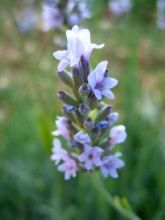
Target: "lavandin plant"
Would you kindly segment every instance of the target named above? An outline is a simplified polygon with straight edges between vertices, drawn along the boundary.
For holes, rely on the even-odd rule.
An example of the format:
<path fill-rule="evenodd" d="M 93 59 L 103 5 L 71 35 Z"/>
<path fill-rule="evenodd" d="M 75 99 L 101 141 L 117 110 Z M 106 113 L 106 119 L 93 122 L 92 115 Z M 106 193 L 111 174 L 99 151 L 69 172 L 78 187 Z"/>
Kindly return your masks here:
<path fill-rule="evenodd" d="M 119 152 L 113 153 L 114 148 L 116 145 L 124 142 L 127 136 L 125 127 L 122 125 L 114 126 L 114 124 L 118 119 L 119 114 L 116 112 L 112 112 L 112 106 L 107 104 L 103 101 L 105 96 L 109 99 L 114 99 L 115 97 L 111 89 L 116 86 L 118 82 L 116 79 L 109 77 L 107 68 L 108 62 L 104 61 L 100 62 L 94 69 L 90 66 L 90 58 L 93 52 L 93 49 L 101 49 L 105 44 L 98 45 L 91 42 L 89 29 L 81 29 L 77 26 L 75 26 L 70 30 L 66 30 L 67 44 L 67 50 L 58 51 L 53 54 L 60 62 L 57 69 L 58 74 L 61 79 L 72 91 L 73 96 L 62 90 L 58 92 L 57 96 L 64 104 L 62 108 L 63 116 L 57 117 L 56 124 L 56 130 L 51 133 L 55 136 L 53 143 L 53 151 L 51 157 L 57 167 L 58 171 L 63 172 L 65 180 L 68 180 L 72 177 L 76 177 L 78 172 L 91 172 L 100 170 L 104 177 L 118 178 L 118 174 L 117 170 L 123 167 L 124 163 L 120 158 L 122 154 Z M 127 200 L 124 201 L 126 205 L 124 208 L 120 199 L 116 204 L 115 200 L 105 188 L 97 174 L 95 172 L 91 176 L 95 187 L 102 197 L 115 209 L 124 217 L 131 220 L 140 220 L 140 218 L 134 214 Z M 60 139 L 65 139 L 65 149 L 62 145 Z M 70 71 L 65 70 L 67 66 Z"/>
<path fill-rule="evenodd" d="M 56 124 L 56 130 L 51 134 L 65 139 L 67 147 L 64 150 L 60 141 L 56 136 L 53 142 L 53 151 L 51 159 L 55 162 L 60 172 L 64 172 L 64 177 L 66 180 L 76 176 L 77 173 L 82 171 L 87 172 L 96 170 L 100 170 L 105 177 L 111 176 L 113 178 L 117 178 L 118 176 L 117 170 L 124 166 L 124 162 L 120 159 L 122 153 L 118 152 L 113 155 L 112 150 L 116 145 L 124 142 L 127 136 L 125 127 L 122 125 L 114 126 L 114 124 L 118 119 L 118 113 L 112 111 L 112 106 L 105 103 L 103 98 L 114 99 L 115 97 L 111 89 L 116 86 L 118 82 L 116 79 L 109 77 L 107 67 L 109 62 L 105 61 L 100 62 L 94 69 L 90 66 L 90 58 L 94 48 L 99 49 L 103 47 L 103 44 L 99 45 L 91 43 L 90 34 L 89 29 L 81 29 L 77 26 L 73 26 L 72 30 L 66 30 L 67 44 L 67 50 L 58 51 L 53 54 L 56 59 L 60 60 L 58 67 L 58 75 L 62 80 L 73 92 L 73 96 L 62 90 L 58 92 L 58 98 L 64 103 L 62 111 L 64 116 L 57 117 Z M 66 71 L 66 66 L 70 66 L 70 72 Z"/>

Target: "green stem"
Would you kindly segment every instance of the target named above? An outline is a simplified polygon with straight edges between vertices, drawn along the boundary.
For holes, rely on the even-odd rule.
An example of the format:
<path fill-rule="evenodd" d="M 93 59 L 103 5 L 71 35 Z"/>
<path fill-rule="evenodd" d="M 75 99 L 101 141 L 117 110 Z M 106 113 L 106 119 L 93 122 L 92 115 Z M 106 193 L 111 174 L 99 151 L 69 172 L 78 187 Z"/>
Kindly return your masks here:
<path fill-rule="evenodd" d="M 134 213 L 133 212 L 133 211 L 123 208 L 119 203 L 115 203 L 114 199 L 113 198 L 108 191 L 107 191 L 100 178 L 98 175 L 99 174 L 93 173 L 92 176 L 92 180 L 95 187 L 97 191 L 102 197 L 105 200 L 117 211 L 121 214 L 119 215 L 121 215 L 127 219 L 132 220 L 142 220 Z"/>

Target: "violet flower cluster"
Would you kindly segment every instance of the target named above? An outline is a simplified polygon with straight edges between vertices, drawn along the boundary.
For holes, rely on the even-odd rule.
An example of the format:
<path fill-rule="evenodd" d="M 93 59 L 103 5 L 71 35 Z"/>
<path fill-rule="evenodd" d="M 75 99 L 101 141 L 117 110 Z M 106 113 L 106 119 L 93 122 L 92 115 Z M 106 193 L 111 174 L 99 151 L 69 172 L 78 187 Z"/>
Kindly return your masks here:
<path fill-rule="evenodd" d="M 65 1 L 53 0 L 45 0 L 42 5 L 42 13 L 43 29 L 44 31 L 48 31 L 52 29 L 60 28 L 63 25 L 72 26 L 78 24 L 76 25 L 80 25 L 83 20 L 91 17 L 91 13 L 87 4 L 85 0 L 80 1 L 78 0 L 69 0 Z"/>
<path fill-rule="evenodd" d="M 58 74 L 61 79 L 70 89 L 72 94 L 62 90 L 58 92 L 57 96 L 64 104 L 62 108 L 63 116 L 57 117 L 56 123 L 56 130 L 51 133 L 55 136 L 53 143 L 53 150 L 51 158 L 57 166 L 58 171 L 63 172 L 66 180 L 76 176 L 78 172 L 88 172 L 96 170 L 100 170 L 105 177 L 111 176 L 113 178 L 117 178 L 118 176 L 117 170 L 125 165 L 121 158 L 121 152 L 114 152 L 115 146 L 124 142 L 127 136 L 125 127 L 122 125 L 114 125 L 118 119 L 119 115 L 118 113 L 112 111 L 112 106 L 105 103 L 103 98 L 107 98 L 111 100 L 115 98 L 115 96 L 112 90 L 118 83 L 117 79 L 111 78 L 108 74 L 108 61 L 102 61 L 93 68 L 90 65 L 90 59 L 94 49 L 100 49 L 104 47 L 104 44 L 98 45 L 91 42 L 89 29 L 81 29 L 77 26 L 75 26 L 70 30 L 66 30 L 67 44 L 67 49 L 62 51 L 58 51 L 53 54 L 56 59 L 60 61 L 58 65 Z M 65 146 L 61 146 L 63 142 Z"/>

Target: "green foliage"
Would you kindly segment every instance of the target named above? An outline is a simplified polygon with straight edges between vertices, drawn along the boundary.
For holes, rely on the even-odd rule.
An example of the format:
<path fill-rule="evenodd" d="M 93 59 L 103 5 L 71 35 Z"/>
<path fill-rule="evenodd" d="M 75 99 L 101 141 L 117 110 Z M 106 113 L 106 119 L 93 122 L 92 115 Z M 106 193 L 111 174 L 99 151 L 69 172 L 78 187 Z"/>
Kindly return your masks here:
<path fill-rule="evenodd" d="M 132 12 L 132 16 L 137 22 L 140 18 L 141 21 L 148 22 L 154 19 L 152 18 L 155 18 L 156 8 L 156 0 L 132 0 L 133 5 Z"/>
<path fill-rule="evenodd" d="M 23 38 L 23 43 L 26 55 L 22 56 L 22 52 L 18 45 L 22 38 L 18 39 L 18 36 L 7 19 L 4 30 L 0 30 L 3 47 L 3 55 L 0 60 L 1 67 L 0 86 L 0 102 L 1 106 L 0 115 L 0 203 L 0 219 L 7 220 L 86 220 L 90 219 L 101 220 L 121 220 L 121 216 L 110 207 L 95 190 L 89 174 L 79 174 L 77 178 L 66 182 L 50 160 L 51 144 L 52 140 L 51 133 L 54 127 L 55 116 L 60 114 L 60 105 L 55 96 L 55 92 L 61 89 L 61 83 L 57 79 L 54 73 L 56 62 L 50 55 L 55 49 L 47 35 L 36 33 Z M 163 111 L 165 103 L 164 94 L 164 64 L 165 54 L 161 51 L 165 51 L 164 33 L 158 31 L 153 28 L 145 27 L 139 22 L 136 27 L 128 24 L 113 25 L 110 29 L 102 31 L 98 25 L 89 24 L 95 42 L 106 42 L 106 47 L 102 51 L 96 52 L 98 59 L 92 61 L 95 65 L 101 59 L 110 59 L 111 75 L 119 79 L 119 85 L 117 89 L 117 101 L 115 110 L 121 113 L 120 123 L 124 123 L 127 128 L 128 138 L 124 146 L 118 146 L 122 152 L 126 165 L 120 172 L 118 180 L 103 179 L 108 191 L 114 196 L 116 202 L 129 209 L 129 203 L 140 217 L 145 220 L 165 220 L 165 184 L 164 165 L 165 159 L 164 142 L 164 116 Z M 41 57 L 38 63 L 37 57 Z M 30 45 L 28 49 L 26 52 L 27 45 Z"/>

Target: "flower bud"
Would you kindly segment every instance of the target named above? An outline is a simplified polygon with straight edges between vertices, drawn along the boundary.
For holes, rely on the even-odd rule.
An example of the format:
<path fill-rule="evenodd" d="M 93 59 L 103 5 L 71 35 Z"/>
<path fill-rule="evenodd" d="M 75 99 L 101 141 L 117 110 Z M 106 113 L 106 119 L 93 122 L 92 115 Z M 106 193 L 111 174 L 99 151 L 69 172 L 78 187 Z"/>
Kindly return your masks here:
<path fill-rule="evenodd" d="M 112 145 L 119 144 L 124 142 L 127 136 L 127 135 L 126 131 L 125 126 L 121 125 L 117 126 L 116 126 L 111 129 L 110 134 L 110 145 Z"/>
<path fill-rule="evenodd" d="M 69 94 L 63 91 L 59 91 L 57 94 L 57 97 L 65 103 L 71 105 L 76 105 L 77 107 L 77 103 L 76 100 L 72 98 Z"/>
<path fill-rule="evenodd" d="M 76 109 L 76 107 L 71 105 L 64 105 L 62 109 L 62 110 L 65 115 L 66 117 L 67 115 L 67 118 L 71 121 L 76 122 L 77 121 L 75 117 L 74 113 Z"/>
<path fill-rule="evenodd" d="M 108 127 L 109 125 L 108 121 L 100 121 L 102 122 L 97 123 L 96 127 L 100 128 L 98 129 L 103 129 Z"/>
<path fill-rule="evenodd" d="M 119 114 L 117 112 L 113 112 L 109 114 L 108 117 L 109 125 L 111 126 L 118 120 Z"/>
<path fill-rule="evenodd" d="M 79 111 L 82 115 L 87 116 L 90 110 L 90 108 L 87 104 L 83 103 L 81 105 L 80 103 L 79 110 Z"/>
<path fill-rule="evenodd" d="M 76 67 L 74 67 L 72 72 L 74 81 L 74 85 L 77 90 L 84 82 L 82 74 L 80 70 Z"/>
<path fill-rule="evenodd" d="M 88 96 L 87 95 L 87 100 L 86 100 L 88 105 L 89 105 L 91 109 L 95 108 L 97 103 L 97 100 L 95 96 L 91 90 Z"/>
<path fill-rule="evenodd" d="M 84 123 L 84 128 L 90 130 L 94 127 L 94 121 L 92 121 L 92 120 L 88 118 Z"/>
<path fill-rule="evenodd" d="M 85 58 L 83 55 L 82 55 L 80 59 L 80 64 L 79 62 L 80 70 L 81 72 L 85 83 L 86 81 L 87 83 L 87 79 L 90 72 L 90 68 L 89 63 Z"/>
<path fill-rule="evenodd" d="M 84 83 L 84 84 L 80 86 L 79 91 L 80 94 L 83 95 L 88 95 L 90 92 L 90 86 L 88 84 Z"/>
<path fill-rule="evenodd" d="M 61 80 L 68 86 L 72 88 L 73 86 L 72 78 L 70 74 L 66 71 L 60 71 L 62 72 L 58 72 L 58 74 Z"/>

